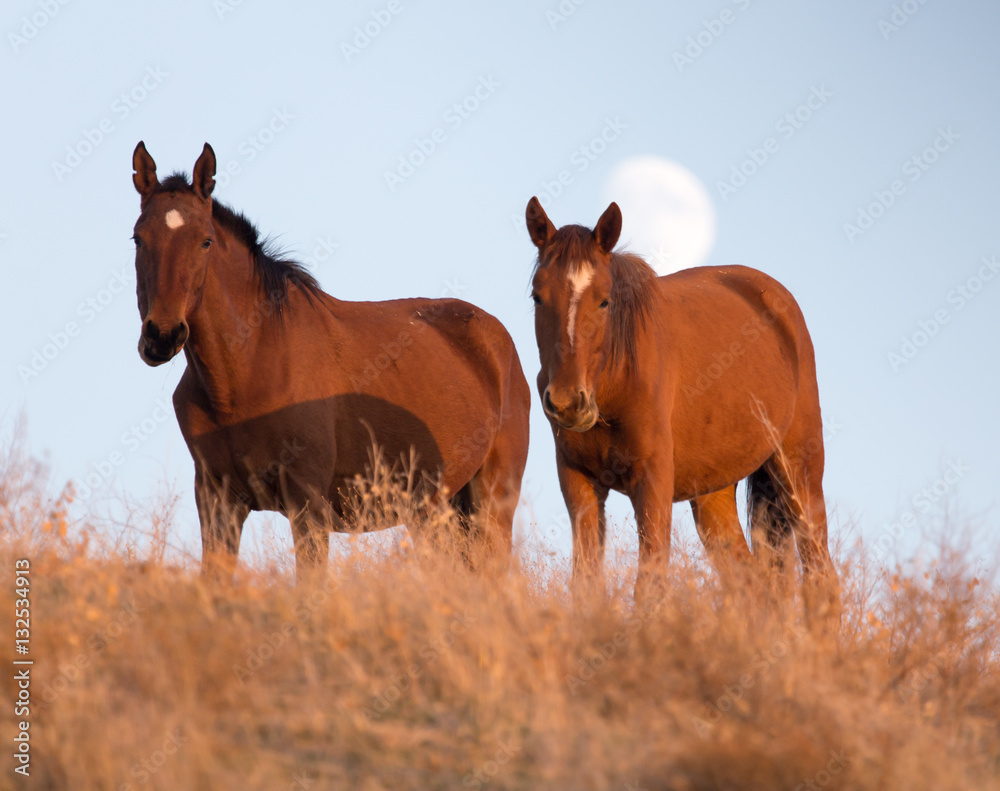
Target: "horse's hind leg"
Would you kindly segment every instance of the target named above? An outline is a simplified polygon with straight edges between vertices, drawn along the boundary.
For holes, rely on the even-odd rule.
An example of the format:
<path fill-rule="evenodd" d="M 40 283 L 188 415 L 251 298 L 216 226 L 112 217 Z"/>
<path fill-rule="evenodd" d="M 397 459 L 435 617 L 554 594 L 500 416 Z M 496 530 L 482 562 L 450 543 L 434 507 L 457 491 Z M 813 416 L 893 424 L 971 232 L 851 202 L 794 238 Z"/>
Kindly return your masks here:
<path fill-rule="evenodd" d="M 784 574 L 788 554 L 793 544 L 791 517 L 784 505 L 784 493 L 771 469 L 773 462 L 769 461 L 748 476 L 748 517 L 753 555 L 762 571 L 773 579 L 781 579 Z"/>
<path fill-rule="evenodd" d="M 822 424 L 818 408 L 802 409 L 800 400 L 800 406 L 779 450 L 764 466 L 781 489 L 783 505 L 790 518 L 802 567 L 803 577 L 803 592 L 807 613 L 812 618 L 829 618 L 836 623 L 840 617 L 840 604 L 838 579 L 828 546 L 828 528 L 822 482 L 824 459 Z"/>
<path fill-rule="evenodd" d="M 512 549 L 514 515 L 519 501 L 521 484 L 527 453 L 527 437 L 522 437 L 514 421 L 507 421 L 501 427 L 480 469 L 469 484 L 472 495 L 470 521 L 472 543 L 473 565 L 486 567 L 500 574 L 505 573 L 509 567 Z"/>
<path fill-rule="evenodd" d="M 475 515 L 478 507 L 480 487 L 478 477 L 474 476 L 470 481 L 451 497 L 449 502 L 453 508 L 461 530 L 458 537 L 460 554 L 467 565 L 471 568 L 476 568 L 472 550 L 476 539 L 477 526 L 475 522 Z"/>
<path fill-rule="evenodd" d="M 721 578 L 727 582 L 733 582 L 750 560 L 750 553 L 740 525 L 736 503 L 736 484 L 721 490 L 698 497 L 690 501 L 697 531 Z"/>

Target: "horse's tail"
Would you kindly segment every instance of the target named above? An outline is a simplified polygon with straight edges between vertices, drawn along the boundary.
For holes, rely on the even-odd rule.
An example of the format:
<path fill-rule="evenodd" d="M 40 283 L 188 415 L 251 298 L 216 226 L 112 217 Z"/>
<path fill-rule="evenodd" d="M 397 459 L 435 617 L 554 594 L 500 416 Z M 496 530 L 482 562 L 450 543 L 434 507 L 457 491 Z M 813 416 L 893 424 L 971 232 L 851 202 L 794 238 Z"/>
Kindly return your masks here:
<path fill-rule="evenodd" d="M 779 561 L 793 528 L 791 507 L 787 501 L 788 493 L 765 464 L 747 477 L 747 510 L 752 550 L 755 556 L 769 554 L 776 557 Z"/>

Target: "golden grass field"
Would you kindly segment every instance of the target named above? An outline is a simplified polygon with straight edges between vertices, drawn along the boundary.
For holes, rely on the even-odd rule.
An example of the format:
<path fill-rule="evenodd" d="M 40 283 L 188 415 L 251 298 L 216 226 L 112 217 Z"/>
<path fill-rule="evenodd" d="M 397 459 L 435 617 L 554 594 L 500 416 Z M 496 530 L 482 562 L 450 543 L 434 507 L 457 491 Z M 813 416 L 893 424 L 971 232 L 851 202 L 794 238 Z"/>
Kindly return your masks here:
<path fill-rule="evenodd" d="M 0 553 L 5 591 L 0 633 L 12 657 L 15 560 L 30 558 L 30 778 L 14 774 L 17 688 L 10 667 L 3 677 L 4 787 L 40 789 L 489 789 L 937 789 L 1000 789 L 1000 647 L 996 589 L 946 550 L 910 577 L 877 566 L 863 545 L 840 549 L 844 615 L 839 639 L 813 634 L 803 622 L 799 600 L 723 589 L 697 546 L 675 548 L 668 595 L 656 608 L 635 607 L 626 570 L 608 569 L 608 594 L 572 601 L 564 573 L 539 570 L 519 551 L 509 576 L 496 581 L 471 574 L 449 553 L 404 551 L 377 558 L 358 552 L 335 557 L 326 576 L 294 586 L 290 553 L 242 567 L 234 587 L 203 584 L 195 562 L 165 565 L 157 539 L 170 531 L 162 523 L 109 536 L 67 517 L 69 493 L 53 495 L 45 475 L 13 441 L 0 469 Z"/>

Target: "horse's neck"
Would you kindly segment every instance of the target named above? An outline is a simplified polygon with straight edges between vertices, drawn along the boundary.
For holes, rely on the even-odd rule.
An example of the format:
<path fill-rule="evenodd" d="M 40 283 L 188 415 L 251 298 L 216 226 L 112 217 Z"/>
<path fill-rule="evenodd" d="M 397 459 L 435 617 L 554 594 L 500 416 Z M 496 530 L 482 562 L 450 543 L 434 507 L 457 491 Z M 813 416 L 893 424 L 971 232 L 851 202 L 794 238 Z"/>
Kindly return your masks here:
<path fill-rule="evenodd" d="M 596 395 L 598 406 L 603 416 L 617 418 L 627 410 L 631 401 L 634 397 L 634 373 L 628 364 L 623 361 L 609 362 L 600 375 Z"/>
<path fill-rule="evenodd" d="M 603 414 L 616 418 L 632 410 L 638 393 L 648 390 L 648 383 L 642 381 L 642 366 L 623 354 L 613 359 L 608 359 L 599 376 L 597 395 L 598 404 Z M 640 345 L 644 345 L 649 335 L 653 317 L 647 317 L 647 326 L 637 328 L 637 332 L 647 337 L 640 339 Z M 661 370 L 659 365 L 649 365 L 650 370 L 657 371 Z"/>
<path fill-rule="evenodd" d="M 232 414 L 237 412 L 241 402 L 254 392 L 252 384 L 260 381 L 260 370 L 254 361 L 260 345 L 260 335 L 272 323 L 268 298 L 261 294 L 254 277 L 249 251 L 231 238 L 220 235 L 210 263 L 200 303 L 189 322 L 191 333 L 185 348 L 188 360 L 214 409 L 221 414 Z"/>

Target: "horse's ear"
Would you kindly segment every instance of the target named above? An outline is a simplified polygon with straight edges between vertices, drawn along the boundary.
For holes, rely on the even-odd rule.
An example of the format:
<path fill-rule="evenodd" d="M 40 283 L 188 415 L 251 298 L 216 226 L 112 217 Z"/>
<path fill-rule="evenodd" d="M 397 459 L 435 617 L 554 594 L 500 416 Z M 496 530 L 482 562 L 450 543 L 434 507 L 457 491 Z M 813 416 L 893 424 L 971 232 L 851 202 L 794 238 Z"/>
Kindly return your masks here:
<path fill-rule="evenodd" d="M 540 249 L 546 245 L 556 233 L 556 229 L 547 216 L 537 197 L 531 197 L 526 209 L 526 222 L 529 235 L 535 245 Z"/>
<path fill-rule="evenodd" d="M 193 187 L 196 194 L 203 199 L 209 198 L 215 186 L 216 158 L 212 148 L 206 141 L 202 153 L 196 162 L 193 172 Z"/>
<path fill-rule="evenodd" d="M 605 253 L 611 254 L 619 238 L 622 226 L 622 217 L 620 209 L 616 203 L 612 202 L 602 215 L 593 231 L 593 238 L 598 247 Z"/>
<path fill-rule="evenodd" d="M 144 142 L 140 140 L 135 149 L 133 155 L 133 182 L 140 195 L 146 198 L 155 190 L 159 183 L 156 173 L 156 164 L 145 148 Z"/>

